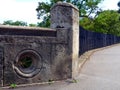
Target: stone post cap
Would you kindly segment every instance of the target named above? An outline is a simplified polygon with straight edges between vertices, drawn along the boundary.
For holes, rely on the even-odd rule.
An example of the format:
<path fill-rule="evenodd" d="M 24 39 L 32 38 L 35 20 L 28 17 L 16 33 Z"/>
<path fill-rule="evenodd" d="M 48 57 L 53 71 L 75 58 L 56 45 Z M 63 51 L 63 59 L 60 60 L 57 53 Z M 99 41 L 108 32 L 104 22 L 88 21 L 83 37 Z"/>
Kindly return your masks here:
<path fill-rule="evenodd" d="M 70 3 L 66 3 L 64 2 L 58 1 L 56 4 L 51 7 L 51 10 L 57 6 L 62 6 L 67 7 L 71 7 L 77 10 L 78 12 L 79 10 L 77 7 Z"/>

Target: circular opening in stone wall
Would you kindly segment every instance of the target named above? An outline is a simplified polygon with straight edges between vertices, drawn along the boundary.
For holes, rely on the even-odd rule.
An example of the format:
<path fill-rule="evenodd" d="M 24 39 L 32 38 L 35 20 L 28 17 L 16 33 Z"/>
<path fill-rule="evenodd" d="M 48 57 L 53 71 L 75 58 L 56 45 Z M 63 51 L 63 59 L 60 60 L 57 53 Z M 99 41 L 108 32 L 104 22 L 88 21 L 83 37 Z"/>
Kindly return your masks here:
<path fill-rule="evenodd" d="M 31 56 L 27 55 L 23 55 L 22 58 L 21 56 L 18 62 L 20 66 L 21 67 L 25 69 L 26 68 L 30 68 L 28 67 L 32 66 L 33 60 Z"/>
<path fill-rule="evenodd" d="M 14 69 L 17 74 L 23 77 L 32 77 L 39 73 L 42 67 L 42 62 L 41 57 L 36 51 L 32 50 L 24 50 L 20 52 L 19 52 L 15 60 L 15 62 L 13 66 L 14 66 Z"/>

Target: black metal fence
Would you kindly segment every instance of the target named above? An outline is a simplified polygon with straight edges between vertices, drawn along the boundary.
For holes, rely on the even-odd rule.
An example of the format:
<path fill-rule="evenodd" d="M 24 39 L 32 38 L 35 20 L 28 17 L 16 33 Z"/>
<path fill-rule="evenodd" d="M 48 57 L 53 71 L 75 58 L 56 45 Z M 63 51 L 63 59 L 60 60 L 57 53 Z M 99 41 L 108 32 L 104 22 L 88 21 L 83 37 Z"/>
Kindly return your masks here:
<path fill-rule="evenodd" d="M 80 55 L 84 53 L 84 52 L 89 50 L 98 48 L 108 46 L 113 44 L 120 43 L 120 37 L 109 34 L 103 34 L 99 33 L 86 30 L 81 27 L 80 26 L 80 30 L 79 43 L 80 43 L 79 46 L 79 53 Z"/>

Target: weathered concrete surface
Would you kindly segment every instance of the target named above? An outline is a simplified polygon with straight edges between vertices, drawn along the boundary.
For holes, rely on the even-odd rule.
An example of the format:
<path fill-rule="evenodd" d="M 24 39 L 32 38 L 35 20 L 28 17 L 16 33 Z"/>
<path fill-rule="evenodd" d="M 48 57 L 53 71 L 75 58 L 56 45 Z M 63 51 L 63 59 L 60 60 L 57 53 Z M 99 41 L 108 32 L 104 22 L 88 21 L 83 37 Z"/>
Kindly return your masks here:
<path fill-rule="evenodd" d="M 69 61 L 67 62 L 71 62 L 71 66 L 69 66 L 71 69 L 71 76 L 73 77 L 77 75 L 78 75 L 78 65 L 79 49 L 79 18 L 78 20 L 79 16 L 79 10 L 73 5 L 69 3 L 58 2 L 58 3 L 54 5 L 51 9 L 51 28 L 55 28 L 53 29 L 60 28 L 64 28 L 68 30 L 68 34 L 67 32 L 68 38 L 68 48 L 70 48 L 66 51 L 69 52 L 65 55 L 69 58 Z"/>
<path fill-rule="evenodd" d="M 36 86 L 30 87 L 14 89 L 17 90 L 120 90 L 120 69 L 119 71 L 120 67 L 120 45 L 118 45 L 116 46 L 99 51 L 95 52 L 90 58 L 90 60 L 88 60 L 82 69 L 80 75 L 75 79 L 77 79 L 77 83 L 63 82 L 56 83 L 51 85 L 40 86 Z"/>
<path fill-rule="evenodd" d="M 3 51 L 2 53 L 3 49 L 4 48 L 0 47 L 0 86 L 2 86 L 3 82 L 2 84 L 3 80 Z"/>
<path fill-rule="evenodd" d="M 49 36 L 28 36 L 23 33 L 25 30 L 25 32 L 29 31 L 30 33 L 34 31 L 35 32 L 36 30 L 32 29 L 34 30 L 25 27 L 23 28 L 10 27 L 4 26 L 5 27 L 1 26 L 0 29 L 4 31 L 3 33 L 8 35 L 0 35 L 0 46 L 2 49 L 2 50 L 0 49 L 0 86 L 8 86 L 12 83 L 21 84 L 26 84 L 35 83 L 46 82 L 50 80 L 50 79 L 55 80 L 67 78 L 71 76 L 71 68 L 70 68 L 66 66 L 71 65 L 71 62 L 67 61 L 69 60 L 65 58 L 63 60 L 63 58 L 67 53 L 66 49 L 68 49 L 66 44 L 67 42 L 67 32 L 63 30 L 59 29 L 59 31 L 57 32 L 56 30 L 51 30 L 51 32 L 53 32 L 57 35 Z M 17 61 L 18 60 L 17 58 L 21 52 L 27 51 L 29 50 L 34 52 L 35 51 L 41 59 L 39 60 L 38 58 L 37 63 L 38 63 L 42 64 L 39 66 L 38 64 L 39 68 L 35 65 L 32 67 L 35 67 L 35 70 L 39 70 L 39 73 L 33 77 L 31 78 L 25 78 L 23 74 L 22 75 L 22 76 L 17 73 L 20 69 L 19 70 L 19 65 Z M 21 34 L 19 35 L 9 35 L 9 33 L 11 33 L 12 32 L 8 30 L 12 30 L 15 32 L 12 34 L 16 34 L 17 30 L 21 32 Z M 42 34 L 44 30 L 38 29 L 37 31 Z M 60 35 L 64 36 L 65 37 L 60 38 L 59 39 Z M 3 57 L 2 56 L 1 53 L 4 53 Z M 58 33 L 59 32 L 61 32 L 59 36 Z M 31 71 L 29 74 L 32 74 Z M 57 58 L 58 56 L 59 60 Z M 28 73 L 26 74 L 27 76 L 28 74 Z M 3 67 L 4 64 L 4 69 Z M 32 70 L 34 69 L 29 69 Z M 63 74 L 62 72 L 63 69 Z M 50 30 L 48 31 L 50 32 Z M 5 58 L 3 59 L 1 58 Z M 34 71 L 33 72 L 34 74 Z"/>
<path fill-rule="evenodd" d="M 78 9 L 73 6 L 73 5 L 66 3 L 59 2 L 54 6 L 52 7 L 51 12 L 51 28 L 55 28 L 54 29 L 38 28 L 32 27 L 34 28 L 24 27 L 8 26 L 0 25 L 0 47 L 4 48 L 1 52 L 3 53 L 3 58 L 2 60 L 0 56 L 0 86 L 9 86 L 13 83 L 15 83 L 18 85 L 49 82 L 47 81 L 51 80 L 55 80 L 54 81 L 67 79 L 72 77 L 76 75 L 78 70 L 79 47 L 79 13 Z M 26 68 L 22 67 L 24 63 L 29 61 L 30 59 L 32 62 L 30 66 Z M 25 59 L 29 57 L 29 60 Z"/>

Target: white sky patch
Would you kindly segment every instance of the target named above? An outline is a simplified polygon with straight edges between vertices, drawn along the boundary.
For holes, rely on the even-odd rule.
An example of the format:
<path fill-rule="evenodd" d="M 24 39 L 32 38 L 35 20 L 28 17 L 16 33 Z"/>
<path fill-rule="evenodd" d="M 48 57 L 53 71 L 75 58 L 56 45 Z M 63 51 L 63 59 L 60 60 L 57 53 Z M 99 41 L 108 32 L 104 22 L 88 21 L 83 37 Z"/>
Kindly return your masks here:
<path fill-rule="evenodd" d="M 16 20 L 23 21 L 24 21 L 28 23 L 29 25 L 29 23 L 33 23 L 37 24 L 35 23 L 39 22 L 41 21 L 37 19 L 37 14 L 36 9 L 38 5 L 38 2 L 43 2 L 41 1 L 48 2 L 51 0 L 0 0 L 0 23 L 4 23 L 2 22 L 8 20 L 18 21 Z M 112 9 L 113 10 L 118 10 L 119 6 L 118 8 L 117 4 L 120 0 L 104 0 L 100 5 L 99 3 L 99 7 L 100 7 L 104 10 Z"/>
<path fill-rule="evenodd" d="M 99 3 L 99 7 L 103 9 L 104 10 L 118 10 L 119 8 L 117 5 L 120 0 L 104 0 L 100 5 Z"/>
<path fill-rule="evenodd" d="M 2 22 L 8 20 L 18 21 L 16 20 L 23 21 L 24 21 L 28 23 L 36 23 L 41 21 L 37 19 L 37 14 L 36 9 L 38 5 L 38 2 L 41 1 L 42 1 L 42 0 L 0 0 L 0 23 L 4 23 Z M 44 2 L 46 0 L 43 0 Z"/>

